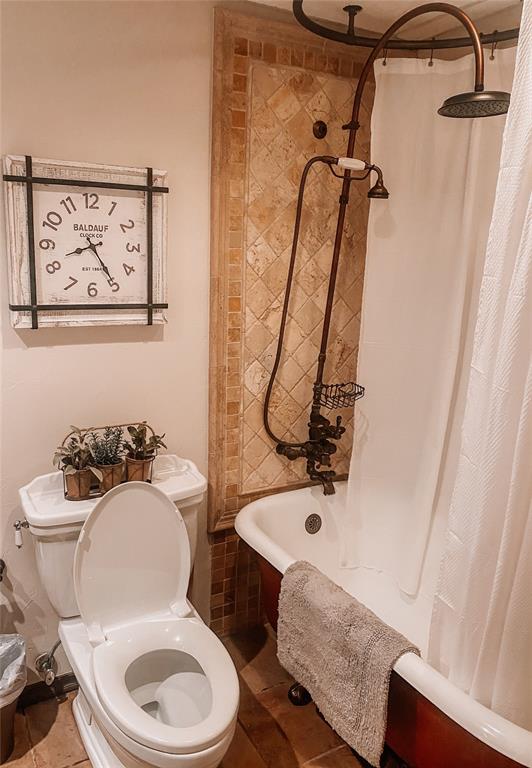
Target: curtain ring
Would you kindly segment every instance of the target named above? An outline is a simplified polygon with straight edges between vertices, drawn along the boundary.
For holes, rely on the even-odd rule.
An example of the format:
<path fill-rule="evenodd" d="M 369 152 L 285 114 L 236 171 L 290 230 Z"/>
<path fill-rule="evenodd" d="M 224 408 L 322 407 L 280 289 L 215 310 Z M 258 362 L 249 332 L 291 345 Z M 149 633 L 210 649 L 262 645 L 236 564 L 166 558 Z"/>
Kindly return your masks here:
<path fill-rule="evenodd" d="M 433 60 L 434 48 L 431 48 L 430 54 L 430 58 L 428 64 L 429 67 L 433 67 L 434 63 Z M 435 40 L 435 38 L 432 38 L 432 40 Z"/>
<path fill-rule="evenodd" d="M 493 41 L 491 47 L 491 52 L 489 58 L 492 62 L 495 58 L 495 53 L 497 46 L 497 42 L 499 41 Z M 496 31 L 495 29 L 493 34 L 497 34 L 497 29 Z"/>
<path fill-rule="evenodd" d="M 384 48 L 384 54 L 382 62 L 382 66 L 386 66 L 387 65 L 387 61 L 388 49 L 386 48 Z"/>

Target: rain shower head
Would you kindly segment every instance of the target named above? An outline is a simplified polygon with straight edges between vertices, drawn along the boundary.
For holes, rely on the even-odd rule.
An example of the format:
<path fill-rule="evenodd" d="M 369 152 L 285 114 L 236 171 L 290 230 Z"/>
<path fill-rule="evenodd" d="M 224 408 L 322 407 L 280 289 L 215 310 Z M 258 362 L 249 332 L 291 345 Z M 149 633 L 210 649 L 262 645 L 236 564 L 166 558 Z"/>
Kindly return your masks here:
<path fill-rule="evenodd" d="M 504 114 L 508 111 L 510 100 L 510 94 L 505 92 L 495 91 L 475 91 L 455 95 L 446 99 L 438 111 L 438 114 L 446 117 L 459 118 L 471 118 L 484 117 Z"/>

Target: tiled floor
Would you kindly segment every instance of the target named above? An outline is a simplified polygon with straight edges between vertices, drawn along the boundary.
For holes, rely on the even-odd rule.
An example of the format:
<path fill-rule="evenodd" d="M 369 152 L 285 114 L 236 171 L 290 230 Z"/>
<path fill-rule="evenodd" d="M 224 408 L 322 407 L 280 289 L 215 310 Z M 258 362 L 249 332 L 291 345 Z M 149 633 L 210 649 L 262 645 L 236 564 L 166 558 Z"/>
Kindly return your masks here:
<path fill-rule="evenodd" d="M 78 734 L 71 707 L 75 694 L 69 694 L 67 699 L 61 703 L 51 700 L 27 708 L 24 713 L 17 713 L 15 723 L 15 749 L 6 765 L 10 768 L 66 768 L 72 766 L 79 768 L 92 768 Z"/>
<path fill-rule="evenodd" d="M 275 638 L 266 628 L 258 628 L 239 635 L 229 636 L 223 640 L 234 661 L 240 677 L 240 708 L 236 735 L 232 745 L 223 762 L 223 768 L 294 768 L 301 766 L 313 768 L 361 768 L 361 764 L 346 745 L 318 715 L 313 704 L 302 707 L 295 707 L 288 701 L 287 692 L 293 680 L 277 662 Z"/>
<path fill-rule="evenodd" d="M 293 681 L 277 662 L 274 638 L 267 629 L 258 628 L 242 634 L 225 638 L 224 642 L 235 663 L 240 677 L 241 699 L 237 730 L 232 744 L 222 764 L 222 768 L 295 768 L 301 766 L 308 768 L 361 768 L 361 764 L 344 743 L 318 715 L 313 704 L 298 708 L 290 704 L 286 692 Z M 15 768 L 90 768 L 73 719 L 71 706 L 74 693 L 63 702 L 50 701 L 29 707 L 24 713 L 17 714 L 15 751 L 6 765 Z"/>

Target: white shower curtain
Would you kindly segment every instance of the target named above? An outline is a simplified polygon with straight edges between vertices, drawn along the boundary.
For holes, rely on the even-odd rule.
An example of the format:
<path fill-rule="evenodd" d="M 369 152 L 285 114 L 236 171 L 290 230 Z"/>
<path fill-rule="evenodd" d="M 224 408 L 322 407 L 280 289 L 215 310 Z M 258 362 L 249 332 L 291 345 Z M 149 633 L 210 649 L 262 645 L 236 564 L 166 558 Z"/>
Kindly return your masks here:
<path fill-rule="evenodd" d="M 451 505 L 445 550 L 434 608 L 429 649 L 429 662 L 482 703 L 528 730 L 532 728 L 532 309 L 532 4 L 529 0 L 524 7 L 511 103 L 504 135 L 501 162 L 480 295 L 457 475 Z"/>
<path fill-rule="evenodd" d="M 495 191 L 505 117 L 457 120 L 439 116 L 436 111 L 446 97 L 472 89 L 474 65 L 471 54 L 452 62 L 408 59 L 389 59 L 386 67 L 379 61 L 375 63 L 376 94 L 372 117 L 372 161 L 382 167 L 390 199 L 371 201 L 357 380 L 366 387 L 366 396 L 357 404 L 355 437 L 345 514 L 343 566 L 372 568 L 392 573 L 405 593 L 416 594 L 431 522 L 438 504 L 444 505 L 457 455 L 456 425 L 461 421 L 461 371 L 470 351 L 479 285 Z M 505 49 L 486 61 L 486 84 L 491 89 L 511 91 L 515 51 Z"/>

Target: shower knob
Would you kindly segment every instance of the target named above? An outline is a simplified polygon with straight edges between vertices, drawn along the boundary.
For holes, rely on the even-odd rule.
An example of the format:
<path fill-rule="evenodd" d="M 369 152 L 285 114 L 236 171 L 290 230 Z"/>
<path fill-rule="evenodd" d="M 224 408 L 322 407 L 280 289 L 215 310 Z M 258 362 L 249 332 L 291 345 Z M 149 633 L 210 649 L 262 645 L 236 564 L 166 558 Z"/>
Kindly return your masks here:
<path fill-rule="evenodd" d="M 327 125 L 324 121 L 320 120 L 316 120 L 313 125 L 313 135 L 318 139 L 324 139 L 327 134 L 328 129 Z"/>

